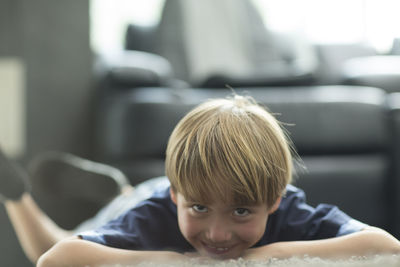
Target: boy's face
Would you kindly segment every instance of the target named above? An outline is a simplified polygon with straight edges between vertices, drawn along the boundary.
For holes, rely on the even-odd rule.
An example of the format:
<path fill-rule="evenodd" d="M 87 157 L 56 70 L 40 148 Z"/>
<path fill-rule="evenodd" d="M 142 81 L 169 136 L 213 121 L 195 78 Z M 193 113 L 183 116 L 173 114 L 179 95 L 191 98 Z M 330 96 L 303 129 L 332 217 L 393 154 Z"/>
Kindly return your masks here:
<path fill-rule="evenodd" d="M 264 204 L 248 206 L 234 206 L 212 198 L 211 204 L 204 204 L 186 200 L 183 195 L 179 193 L 174 193 L 171 189 L 171 198 L 177 206 L 178 214 L 178 221 L 181 232 L 188 242 L 203 256 L 224 259 L 240 257 L 245 250 L 253 246 L 263 235 L 265 231 L 268 215 L 275 211 L 279 204 L 280 200 L 270 209 Z"/>

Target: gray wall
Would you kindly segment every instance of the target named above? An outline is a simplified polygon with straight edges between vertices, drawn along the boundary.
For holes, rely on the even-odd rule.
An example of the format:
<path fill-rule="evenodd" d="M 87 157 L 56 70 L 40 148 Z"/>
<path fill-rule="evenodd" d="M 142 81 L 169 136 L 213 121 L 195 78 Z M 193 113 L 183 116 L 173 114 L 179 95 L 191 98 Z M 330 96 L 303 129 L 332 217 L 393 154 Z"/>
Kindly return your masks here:
<path fill-rule="evenodd" d="M 27 145 L 24 160 L 44 150 L 59 150 L 66 151 L 91 158 L 92 154 L 92 109 L 93 103 L 92 68 L 92 56 L 89 43 L 89 1 L 79 0 L 60 1 L 48 0 L 0 0 L 0 58 L 12 56 L 21 58 L 25 64 L 26 72 L 27 109 L 26 136 Z M 0 267 L 17 266 L 31 266 L 22 253 L 2 205 L 0 205 Z"/>

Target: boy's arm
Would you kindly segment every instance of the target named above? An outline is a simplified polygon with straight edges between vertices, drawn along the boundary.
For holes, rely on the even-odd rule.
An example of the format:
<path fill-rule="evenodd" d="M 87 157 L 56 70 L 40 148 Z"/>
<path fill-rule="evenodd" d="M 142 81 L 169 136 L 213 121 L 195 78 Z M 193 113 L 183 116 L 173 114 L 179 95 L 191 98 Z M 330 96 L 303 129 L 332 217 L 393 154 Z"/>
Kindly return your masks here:
<path fill-rule="evenodd" d="M 186 259 L 188 258 L 180 253 L 168 251 L 137 251 L 112 248 L 89 241 L 83 240 L 77 237 L 73 237 L 64 240 L 58 243 L 52 248 L 40 257 L 37 263 L 37 267 L 51 267 L 72 266 L 76 267 L 83 266 L 89 266 L 93 267 L 119 264 L 134 265 L 143 262 L 158 262 L 163 263 L 171 261 L 178 261 Z"/>
<path fill-rule="evenodd" d="M 302 257 L 306 255 L 311 257 L 332 258 L 348 258 L 352 256 L 359 256 L 381 254 L 400 254 L 400 242 L 388 233 L 378 228 L 372 227 L 366 227 L 364 230 L 343 236 L 326 239 L 309 241 L 278 242 L 260 247 L 247 250 L 243 256 L 246 259 L 254 259 L 279 258 Z"/>

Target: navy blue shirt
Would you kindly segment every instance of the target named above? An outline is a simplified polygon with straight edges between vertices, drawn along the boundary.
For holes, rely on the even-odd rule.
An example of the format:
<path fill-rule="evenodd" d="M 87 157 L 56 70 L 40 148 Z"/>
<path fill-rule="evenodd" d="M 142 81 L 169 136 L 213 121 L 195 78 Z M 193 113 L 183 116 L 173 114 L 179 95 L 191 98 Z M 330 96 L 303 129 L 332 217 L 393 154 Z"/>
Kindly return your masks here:
<path fill-rule="evenodd" d="M 120 216 L 100 228 L 78 234 L 82 239 L 91 241 L 112 247 L 135 250 L 169 250 L 181 252 L 192 251 L 193 247 L 187 242 L 179 230 L 176 205 L 170 200 L 169 187 L 154 193 L 152 197 L 140 203 Z M 255 246 L 260 246 L 280 241 L 315 240 L 343 235 L 361 230 L 365 225 L 351 218 L 335 206 L 325 204 L 321 204 L 314 208 L 305 203 L 305 195 L 303 191 L 289 184 L 286 193 L 282 198 L 279 208 L 269 216 L 265 233 Z"/>

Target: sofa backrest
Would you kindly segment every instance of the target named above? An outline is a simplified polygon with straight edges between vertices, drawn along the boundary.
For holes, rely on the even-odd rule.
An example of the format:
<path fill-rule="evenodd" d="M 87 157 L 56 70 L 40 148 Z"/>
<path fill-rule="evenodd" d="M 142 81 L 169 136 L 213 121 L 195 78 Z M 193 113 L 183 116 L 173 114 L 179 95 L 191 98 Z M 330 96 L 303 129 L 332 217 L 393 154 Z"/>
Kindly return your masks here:
<path fill-rule="evenodd" d="M 349 154 L 380 151 L 385 148 L 387 137 L 384 104 L 386 95 L 381 89 L 367 87 L 340 86 L 318 86 L 314 87 L 295 87 L 236 89 L 236 93 L 253 96 L 256 101 L 268 108 L 283 123 L 300 154 L 305 155 L 332 154 Z M 191 109 L 196 105 L 210 98 L 223 98 L 232 94 L 231 90 L 192 89 L 142 88 L 133 90 L 122 90 L 106 101 L 100 109 L 99 134 L 98 145 L 101 155 L 107 159 L 119 159 L 149 157 L 159 158 L 163 157 L 168 138 L 176 123 Z"/>
<path fill-rule="evenodd" d="M 312 87 L 265 87 L 246 89 L 239 88 L 235 90 L 237 94 L 251 95 L 259 103 L 266 106 L 283 124 L 286 129 L 303 161 L 303 165 L 297 165 L 295 183 L 307 192 L 309 202 L 314 205 L 323 202 L 331 203 L 339 206 L 346 212 L 358 219 L 387 229 L 391 223 L 386 208 L 392 205 L 387 197 L 390 162 L 388 150 L 388 137 L 387 112 L 385 104 L 386 95 L 384 91 L 378 88 L 349 86 L 316 86 Z M 139 88 L 131 90 L 121 90 L 108 99 L 101 108 L 97 140 L 98 154 L 102 159 L 124 170 L 133 184 L 155 176 L 164 174 L 164 162 L 165 150 L 169 136 L 177 122 L 193 107 L 210 98 L 222 98 L 231 95 L 232 91 L 228 89 L 175 89 L 159 88 Z"/>

